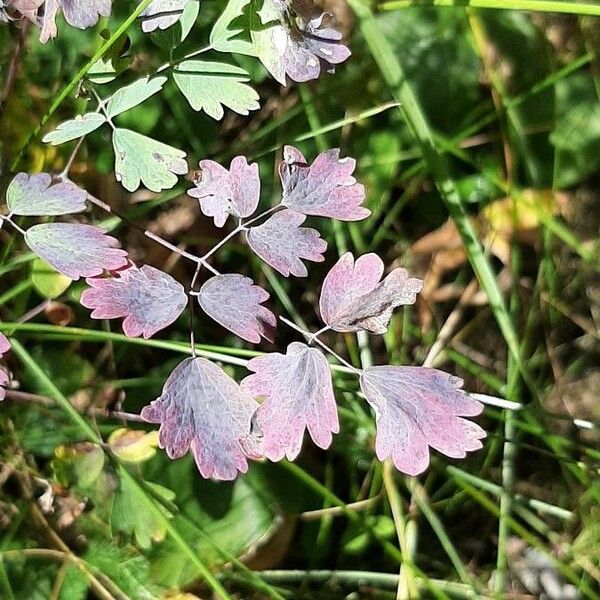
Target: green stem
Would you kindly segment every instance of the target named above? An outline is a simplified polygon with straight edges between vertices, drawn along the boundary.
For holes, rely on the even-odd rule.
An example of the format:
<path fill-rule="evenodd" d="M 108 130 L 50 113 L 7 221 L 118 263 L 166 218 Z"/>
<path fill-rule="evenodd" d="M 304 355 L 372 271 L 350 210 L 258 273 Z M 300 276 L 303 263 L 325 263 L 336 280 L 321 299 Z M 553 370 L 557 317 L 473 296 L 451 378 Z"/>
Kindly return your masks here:
<path fill-rule="evenodd" d="M 596 3 L 569 2 L 560 0 L 391 0 L 378 5 L 379 10 L 394 10 L 418 6 L 486 8 L 490 9 L 532 11 L 581 15 L 600 16 L 600 6 Z"/>
<path fill-rule="evenodd" d="M 117 465 L 120 477 L 126 479 L 142 493 L 148 510 L 153 513 L 155 517 L 159 519 L 178 547 L 188 557 L 198 570 L 201 575 L 219 598 L 223 600 L 233 600 L 222 585 L 173 526 L 158 504 L 150 497 L 146 491 L 128 471 L 120 463 L 116 456 L 109 454 L 109 456 Z M 87 440 L 102 446 L 103 442 L 101 437 L 76 410 L 21 344 L 18 340 L 12 338 L 11 342 L 13 351 L 49 396 L 54 400 L 81 431 Z"/>
<path fill-rule="evenodd" d="M 433 132 L 419 104 L 418 100 L 390 43 L 380 28 L 369 7 L 356 0 L 350 0 L 350 4 L 359 19 L 361 29 L 373 56 L 393 96 L 401 104 L 398 108 L 413 134 L 419 145 L 428 168 L 432 175 L 439 193 L 445 204 L 450 216 L 456 225 L 466 249 L 470 262 L 482 288 L 485 291 L 497 322 L 509 350 L 519 367 L 523 378 L 534 393 L 535 387 L 522 359 L 517 336 L 493 270 L 484 252 L 471 221 L 468 217 L 457 187 L 450 173 L 450 166 L 445 153 L 436 147 Z"/>
<path fill-rule="evenodd" d="M 40 122 L 31 133 L 11 165 L 11 171 L 16 171 L 27 149 L 32 141 L 40 132 L 44 126 L 72 91 L 76 89 L 79 83 L 86 75 L 95 63 L 104 56 L 107 52 L 127 30 L 129 27 L 143 11 L 153 0 L 142 0 L 133 12 L 110 37 L 93 55 L 89 60 L 74 76 L 71 80 L 61 91 L 45 114 Z"/>

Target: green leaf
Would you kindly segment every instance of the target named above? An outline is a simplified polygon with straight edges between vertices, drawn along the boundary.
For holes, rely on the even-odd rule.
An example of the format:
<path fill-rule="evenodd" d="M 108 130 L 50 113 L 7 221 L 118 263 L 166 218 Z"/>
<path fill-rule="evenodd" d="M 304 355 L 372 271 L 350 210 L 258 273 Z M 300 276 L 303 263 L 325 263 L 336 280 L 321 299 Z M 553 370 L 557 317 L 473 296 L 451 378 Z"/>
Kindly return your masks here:
<path fill-rule="evenodd" d="M 147 549 L 151 547 L 152 542 L 160 542 L 166 537 L 166 528 L 162 520 L 152 513 L 140 510 L 140 506 L 143 506 L 145 495 L 143 491 L 128 478 L 121 478 L 119 487 L 115 495 L 112 510 L 111 522 L 113 530 L 117 530 L 134 536 L 138 545 L 143 549 Z M 146 482 L 148 486 L 157 494 L 170 501 L 175 498 L 175 494 L 170 490 L 157 484 Z M 161 507 L 165 515 L 170 517 L 170 513 Z"/>
<path fill-rule="evenodd" d="M 115 170 L 116 178 L 130 192 L 137 190 L 142 182 L 150 190 L 156 192 L 172 188 L 177 182 L 177 175 L 187 174 L 188 168 L 185 158 L 186 154 L 182 151 L 130 130 L 118 128 L 113 132 L 113 144 L 115 152 Z"/>
<path fill-rule="evenodd" d="M 139 464 L 145 462 L 154 456 L 159 442 L 158 437 L 158 430 L 153 430 L 149 432 L 141 430 L 133 430 L 126 428 L 118 428 L 109 435 L 108 443 L 113 452 L 122 460 L 129 463 Z"/>
<path fill-rule="evenodd" d="M 100 446 L 87 442 L 80 442 L 69 445 L 60 445 L 55 450 L 51 465 L 55 478 L 63 487 L 75 487 L 80 490 L 89 490 L 99 478 L 103 470 L 106 455 Z"/>
<path fill-rule="evenodd" d="M 586 74 L 575 74 L 556 85 L 556 94 L 558 107 L 555 127 L 549 137 L 556 150 L 556 186 L 561 187 L 570 187 L 580 182 L 587 176 L 595 172 L 600 164 L 600 108 L 596 94 L 593 78 Z"/>
<path fill-rule="evenodd" d="M 229 27 L 234 20 L 243 14 L 243 10 L 252 0 L 230 0 L 226 7 L 217 20 L 214 25 L 210 35 L 210 44 L 214 50 L 221 52 L 228 52 L 254 56 L 255 54 L 252 43 L 249 41 L 241 39 L 235 39 L 244 29 L 230 29 Z"/>
<path fill-rule="evenodd" d="M 84 136 L 92 132 L 97 129 L 107 121 L 106 117 L 102 113 L 87 113 L 82 116 L 78 116 L 73 119 L 63 122 L 54 130 L 50 132 L 43 137 L 42 141 L 54 145 L 58 145 Z"/>
<path fill-rule="evenodd" d="M 87 76 L 89 80 L 96 84 L 100 85 L 112 82 L 119 75 L 129 67 L 133 61 L 132 57 L 115 58 L 110 57 L 100 59 L 89 69 Z"/>
<path fill-rule="evenodd" d="M 50 265 L 40 258 L 36 258 L 32 263 L 31 279 L 34 289 L 43 297 L 51 300 L 57 298 L 67 290 L 71 284 L 73 280 L 58 272 Z"/>
<path fill-rule="evenodd" d="M 167 49 L 174 49 L 186 39 L 191 31 L 197 19 L 199 13 L 200 5 L 200 1 L 193 1 L 187 3 L 184 8 L 180 18 L 174 25 L 164 30 L 157 30 L 151 34 L 151 38 L 159 47 Z"/>
<path fill-rule="evenodd" d="M 106 109 L 109 118 L 112 118 L 137 106 L 161 90 L 167 79 L 166 77 L 156 77 L 151 79 L 147 76 L 125 87 L 121 88 L 109 99 Z"/>
<path fill-rule="evenodd" d="M 219 120 L 224 116 L 223 105 L 240 114 L 247 115 L 250 111 L 260 108 L 258 94 L 249 86 L 243 82 L 249 81 L 248 73 L 239 67 L 224 63 L 189 60 L 178 65 L 174 72 L 174 80 L 194 110 L 203 110 L 214 119 Z"/>

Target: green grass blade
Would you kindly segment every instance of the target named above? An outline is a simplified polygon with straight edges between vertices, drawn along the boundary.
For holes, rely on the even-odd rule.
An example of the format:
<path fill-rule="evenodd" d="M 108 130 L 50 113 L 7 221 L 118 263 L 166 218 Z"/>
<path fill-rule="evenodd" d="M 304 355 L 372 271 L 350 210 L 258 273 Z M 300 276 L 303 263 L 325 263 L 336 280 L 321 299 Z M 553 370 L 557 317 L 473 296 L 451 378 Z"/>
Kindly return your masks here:
<path fill-rule="evenodd" d="M 465 7 L 507 10 L 534 11 L 580 15 L 600 16 L 600 5 L 592 2 L 573 2 L 558 0 L 391 0 L 382 3 L 377 7 L 381 10 L 394 10 L 418 6 L 451 7 Z"/>
<path fill-rule="evenodd" d="M 495 274 L 485 255 L 472 224 L 467 215 L 456 185 L 451 176 L 448 162 L 443 152 L 436 147 L 434 136 L 412 88 L 405 76 L 404 71 L 393 50 L 369 8 L 357 0 L 350 0 L 350 4 L 359 19 L 361 29 L 373 56 L 394 98 L 400 103 L 399 110 L 420 145 L 425 160 L 447 209 L 461 236 L 471 264 L 480 284 L 487 295 L 496 320 L 510 352 L 516 361 L 524 379 L 533 390 L 533 384 L 521 355 L 519 344 L 506 304 L 498 285 Z"/>
<path fill-rule="evenodd" d="M 88 61 L 73 77 L 57 96 L 40 122 L 30 134 L 28 138 L 11 165 L 11 171 L 16 171 L 29 145 L 41 131 L 44 126 L 68 96 L 75 90 L 77 86 L 96 62 L 105 55 L 107 51 L 111 48 L 149 4 L 153 1 L 151 0 L 142 0 L 136 8 L 131 14 L 117 29 L 110 37 L 93 55 Z"/>

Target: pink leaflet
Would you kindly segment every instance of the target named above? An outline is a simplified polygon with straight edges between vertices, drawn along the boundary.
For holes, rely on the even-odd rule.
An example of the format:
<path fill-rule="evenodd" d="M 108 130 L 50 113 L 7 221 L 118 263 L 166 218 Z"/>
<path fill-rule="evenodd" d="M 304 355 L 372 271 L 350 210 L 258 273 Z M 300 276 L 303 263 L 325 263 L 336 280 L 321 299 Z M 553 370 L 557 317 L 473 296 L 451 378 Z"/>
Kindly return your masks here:
<path fill-rule="evenodd" d="M 312 165 L 308 165 L 299 150 L 287 145 L 284 149 L 284 160 L 279 167 L 280 176 L 284 190 L 282 204 L 302 214 L 328 217 L 346 221 L 355 221 L 367 218 L 372 212 L 361 205 L 365 198 L 364 185 L 357 183 L 352 174 L 355 170 L 356 160 L 347 157 L 340 160 L 340 149 L 331 149 L 318 155 Z"/>
<path fill-rule="evenodd" d="M 273 461 L 280 461 L 284 456 L 293 461 L 300 452 L 304 434 L 306 428 L 316 445 L 324 449 L 328 448 L 332 441 L 332 433 L 339 433 L 339 427 L 337 411 L 328 362 L 320 351 L 297 341 L 288 346 L 287 354 L 273 353 L 250 359 L 248 369 L 254 372 L 241 382 L 242 390 L 254 397 L 265 396 L 265 400 L 256 411 L 255 419 L 261 448 L 265 456 Z"/>
<path fill-rule="evenodd" d="M 305 277 L 308 273 L 306 266 L 302 263 L 301 259 L 320 262 L 324 260 L 323 254 L 328 246 L 325 240 L 321 239 L 318 231 L 314 229 L 300 226 L 307 218 L 303 215 L 290 209 L 284 209 L 274 214 L 264 223 L 256 227 L 251 227 L 247 234 L 247 239 L 250 246 L 257 255 L 276 270 L 286 277 L 291 274 L 300 277 Z"/>
<path fill-rule="evenodd" d="M 361 256 L 355 262 L 352 253 L 347 253 L 342 256 L 325 277 L 322 287 L 320 299 L 320 310 L 323 321 L 333 329 L 340 332 L 349 332 L 363 330 L 379 334 L 386 332 L 394 308 L 402 305 L 413 304 L 416 300 L 416 294 L 421 290 L 423 282 L 419 279 L 409 277 L 407 271 L 402 268 L 393 269 L 382 282 L 379 281 L 384 271 L 384 265 L 380 258 L 372 253 Z"/>
<path fill-rule="evenodd" d="M 91 317 L 97 319 L 111 319 L 124 317 L 123 330 L 128 337 L 142 336 L 147 339 L 176 320 L 186 307 L 187 299 L 183 286 L 168 274 L 148 265 L 138 268 L 134 266 L 119 272 L 117 276 L 105 278 L 88 278 L 86 281 L 90 287 L 83 292 L 80 302 L 84 306 L 93 310 Z"/>
<path fill-rule="evenodd" d="M 6 396 L 6 389 L 5 389 L 8 385 L 10 380 L 7 372 L 0 366 L 0 402 L 4 400 Z"/>
<path fill-rule="evenodd" d="M 94 226 L 79 224 L 57 222 L 35 225 L 26 231 L 25 240 L 32 251 L 51 265 L 59 272 L 74 280 L 84 277 L 94 277 L 99 275 L 104 271 L 119 270 L 127 265 L 127 252 L 118 248 L 118 241 Z"/>
<path fill-rule="evenodd" d="M 344 62 L 351 54 L 350 49 L 341 43 L 342 37 L 340 32 L 332 28 L 322 26 L 326 13 L 321 13 L 313 1 L 264 0 L 262 8 L 258 12 L 263 26 L 252 32 L 258 57 L 276 80 L 286 86 L 286 74 L 294 81 L 303 82 L 318 78 L 323 70 L 333 72 L 333 66 Z"/>
<path fill-rule="evenodd" d="M 190 449 L 202 477 L 226 480 L 234 480 L 238 472 L 245 473 L 249 467 L 243 449 L 245 441 L 250 436 L 252 416 L 258 405 L 254 400 L 242 392 L 239 385 L 220 368 L 204 358 L 187 358 L 177 366 L 166 381 L 161 396 L 143 409 L 141 415 L 147 422 L 160 423 L 159 436 L 160 447 L 165 448 L 169 458 L 180 458 Z"/>
<path fill-rule="evenodd" d="M 239 218 L 249 217 L 254 213 L 259 203 L 260 189 L 259 169 L 257 163 L 248 164 L 246 158 L 242 156 L 236 156 L 231 162 L 229 171 L 214 161 L 210 160 L 204 160 L 199 163 L 202 173 L 202 178 L 196 182 L 196 187 L 188 190 L 188 195 L 199 199 L 201 210 L 207 217 L 213 217 L 216 227 L 222 227 L 230 214 Z"/>
<path fill-rule="evenodd" d="M 273 342 L 273 335 L 277 322 L 275 315 L 260 304 L 269 299 L 269 293 L 262 288 L 253 284 L 252 279 L 238 274 L 226 274 L 212 277 L 206 281 L 202 287 L 198 296 L 198 300 L 201 307 L 210 317 L 246 341 L 259 344 L 261 336 Z"/>
<path fill-rule="evenodd" d="M 0 359 L 5 354 L 11 349 L 11 345 L 9 341 L 4 334 L 0 333 Z"/>
<path fill-rule="evenodd" d="M 44 216 L 61 215 L 77 213 L 84 210 L 87 197 L 86 191 L 69 181 L 52 184 L 52 176 L 47 173 L 41 173 L 30 175 L 19 173 L 11 181 L 6 192 L 7 204 L 12 213 L 23 216 Z"/>
<path fill-rule="evenodd" d="M 62 8 L 65 19 L 71 26 L 83 29 L 93 26 L 98 22 L 100 16 L 110 16 L 111 10 L 111 0 L 46 0 L 42 20 L 42 29 L 40 35 L 40 41 L 44 43 L 57 36 L 57 29 L 55 21 L 58 11 Z"/>
<path fill-rule="evenodd" d="M 376 366 L 365 369 L 360 378 L 361 389 L 369 403 L 375 411 L 377 428 L 376 441 L 376 455 L 381 462 L 391 456 L 397 470 L 410 475 L 416 475 L 426 470 L 429 464 L 429 446 L 452 458 L 464 458 L 467 452 L 476 450 L 482 447 L 481 439 L 485 437 L 485 431 L 476 424 L 461 417 L 474 416 L 480 414 L 483 408 L 480 403 L 471 399 L 461 390 L 462 380 L 437 369 L 418 367 Z"/>

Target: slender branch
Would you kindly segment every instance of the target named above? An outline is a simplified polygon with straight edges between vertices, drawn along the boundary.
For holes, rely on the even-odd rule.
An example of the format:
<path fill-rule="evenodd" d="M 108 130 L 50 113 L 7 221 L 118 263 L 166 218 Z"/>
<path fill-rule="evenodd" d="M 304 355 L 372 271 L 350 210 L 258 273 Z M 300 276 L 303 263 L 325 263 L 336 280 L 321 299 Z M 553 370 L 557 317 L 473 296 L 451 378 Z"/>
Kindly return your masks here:
<path fill-rule="evenodd" d="M 202 48 L 194 51 L 180 58 L 166 63 L 162 65 L 155 71 L 155 76 L 167 70 L 173 69 L 175 67 L 179 64 L 183 62 L 213 49 L 211 44 L 207 46 Z"/>
<path fill-rule="evenodd" d="M 352 372 L 360 376 L 362 372 L 361 370 L 356 368 L 338 354 L 323 342 L 312 334 L 297 325 L 283 316 L 279 316 L 280 320 L 291 328 L 299 332 L 309 340 L 313 341 L 337 359 L 340 363 L 346 367 Z"/>
<path fill-rule="evenodd" d="M 249 226 L 262 219 L 266 216 L 282 208 L 282 204 L 278 204 L 264 211 L 258 215 L 245 222 L 242 222 L 211 249 L 201 257 L 201 260 L 206 260 L 238 234 L 244 231 L 248 230 Z"/>
<path fill-rule="evenodd" d="M 86 410 L 80 411 L 84 414 L 88 414 L 100 418 L 113 419 L 123 421 L 142 423 L 147 423 L 140 415 L 121 411 L 116 411 L 95 407 L 91 407 Z M 6 399 L 18 402 L 24 402 L 49 407 L 55 405 L 55 402 L 50 398 L 46 396 L 13 390 L 6 389 Z"/>
<path fill-rule="evenodd" d="M 2 222 L 6 221 L 7 222 L 22 235 L 25 235 L 26 232 L 14 221 L 12 219 L 10 215 L 0 215 L 0 220 L 1 218 Z"/>
<path fill-rule="evenodd" d="M 0 117 L 2 117 L 6 107 L 6 103 L 11 93 L 13 88 L 26 39 L 30 23 L 30 22 L 26 20 L 22 22 L 19 30 L 18 37 L 15 47 L 8 66 L 4 86 L 0 95 Z"/>

